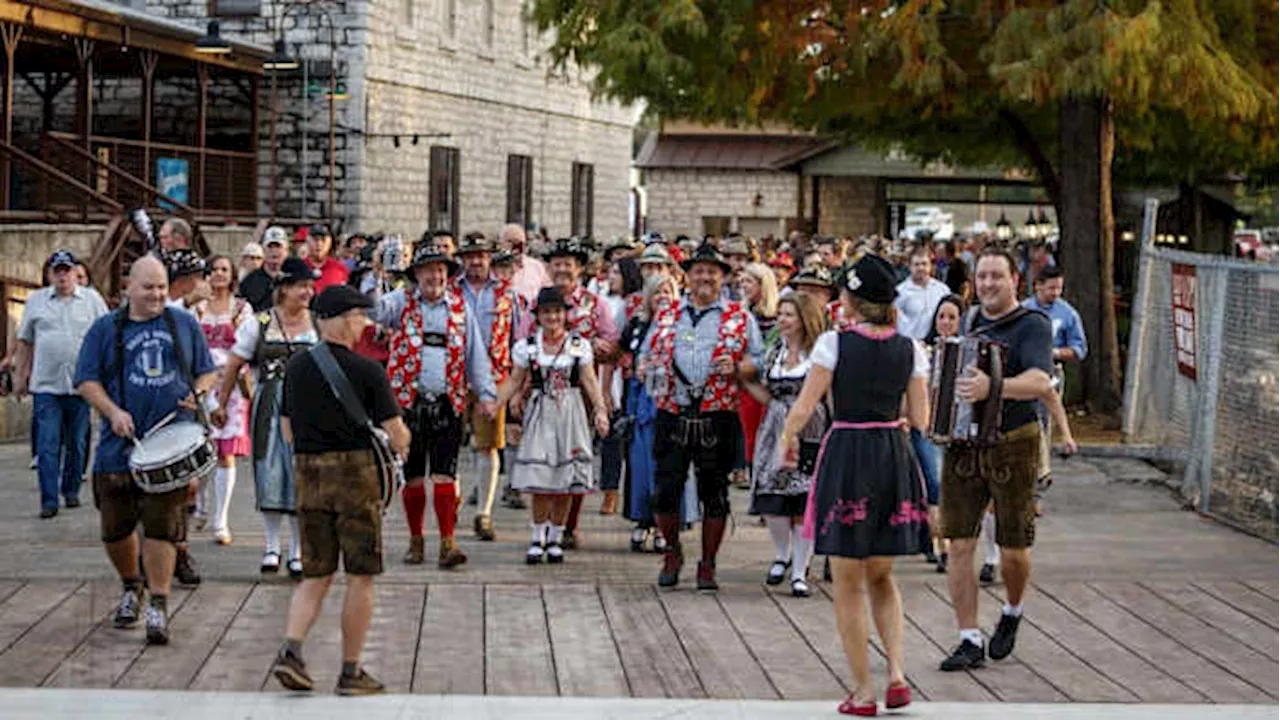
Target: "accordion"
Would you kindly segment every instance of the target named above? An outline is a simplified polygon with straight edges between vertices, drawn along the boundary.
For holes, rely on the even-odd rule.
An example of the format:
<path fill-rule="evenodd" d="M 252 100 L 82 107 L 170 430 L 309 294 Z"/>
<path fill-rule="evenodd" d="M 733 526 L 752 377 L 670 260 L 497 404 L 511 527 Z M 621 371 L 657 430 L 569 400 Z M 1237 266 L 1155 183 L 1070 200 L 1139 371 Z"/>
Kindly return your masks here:
<path fill-rule="evenodd" d="M 954 443 L 981 446 L 989 446 L 999 442 L 1002 413 L 1002 403 L 999 393 L 1003 378 L 1004 362 L 1004 347 L 999 343 L 980 337 L 964 336 L 949 338 L 939 338 L 935 347 L 930 380 L 930 417 L 928 431 L 934 442 L 945 445 Z M 991 395 L 985 400 L 970 404 L 961 399 L 956 392 L 956 384 L 970 369 L 976 367 L 991 378 Z"/>

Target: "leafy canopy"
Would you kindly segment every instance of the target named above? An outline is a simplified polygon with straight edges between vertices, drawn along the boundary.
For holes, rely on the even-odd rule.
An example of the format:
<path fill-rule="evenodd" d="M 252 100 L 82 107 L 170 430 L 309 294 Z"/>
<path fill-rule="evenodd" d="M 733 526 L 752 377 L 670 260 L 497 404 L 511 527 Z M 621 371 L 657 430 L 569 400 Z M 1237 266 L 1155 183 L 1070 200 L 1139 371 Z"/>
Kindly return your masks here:
<path fill-rule="evenodd" d="M 1019 119 L 1052 157 L 1056 157 L 1056 105 L 1072 96 L 1108 96 L 1115 110 L 1120 173 L 1134 179 L 1191 180 L 1242 171 L 1275 173 L 1277 142 L 1277 0 L 1083 0 L 1016 2 L 1009 0 L 884 0 L 843 2 L 812 0 L 531 0 L 531 16 L 541 30 L 555 30 L 549 56 L 558 67 L 573 63 L 591 70 L 596 94 L 625 102 L 642 100 L 659 115 L 742 125 L 774 120 L 875 145 L 896 143 L 920 157 L 962 163 L 1002 162 L 1022 156 L 1001 112 Z"/>

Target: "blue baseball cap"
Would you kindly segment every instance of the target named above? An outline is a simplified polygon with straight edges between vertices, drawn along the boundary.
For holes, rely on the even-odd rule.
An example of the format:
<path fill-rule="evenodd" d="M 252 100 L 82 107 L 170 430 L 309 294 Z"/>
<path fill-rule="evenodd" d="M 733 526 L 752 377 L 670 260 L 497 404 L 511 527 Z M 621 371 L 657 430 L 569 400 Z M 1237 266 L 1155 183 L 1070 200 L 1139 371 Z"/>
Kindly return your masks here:
<path fill-rule="evenodd" d="M 70 250 L 63 248 L 54 251 L 50 256 L 47 263 L 48 267 L 54 268 L 63 266 L 68 267 L 74 267 L 77 263 L 75 256 Z"/>

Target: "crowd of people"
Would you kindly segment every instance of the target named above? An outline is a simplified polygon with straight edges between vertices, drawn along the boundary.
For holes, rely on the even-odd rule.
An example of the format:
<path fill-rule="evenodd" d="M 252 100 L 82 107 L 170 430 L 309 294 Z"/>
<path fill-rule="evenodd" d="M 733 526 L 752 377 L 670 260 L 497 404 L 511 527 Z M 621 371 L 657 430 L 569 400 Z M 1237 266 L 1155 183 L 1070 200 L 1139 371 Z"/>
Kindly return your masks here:
<path fill-rule="evenodd" d="M 523 562 L 557 564 L 591 544 L 580 529 L 585 497 L 600 493 L 599 512 L 631 522 L 630 550 L 660 554 L 659 587 L 680 585 L 689 531 L 699 528 L 695 588 L 713 592 L 735 483 L 746 491 L 747 511 L 768 528 L 775 554 L 761 559 L 762 580 L 808 598 L 814 554 L 827 557 L 838 623 L 856 686 L 841 712 L 874 715 L 864 595 L 888 656 L 887 708 L 911 702 L 903 674 L 901 604 L 892 574 L 894 557 L 921 554 L 948 575 L 961 638 L 942 670 L 970 669 L 1011 652 L 1028 580 L 1038 494 L 1048 486 L 1050 422 L 1075 447 L 1058 392 L 1061 364 L 1081 361 L 1088 350 L 1076 312 L 1061 298 L 1064 275 L 1042 247 L 1021 258 L 987 238 L 937 244 L 790 235 L 783 243 L 740 236 L 619 239 L 602 247 L 574 237 L 554 240 L 509 224 L 496 237 L 428 230 L 415 244 L 396 236 L 335 236 L 320 224 L 293 233 L 272 225 L 234 259 L 195 253 L 191 227 L 176 217 L 162 224 L 157 251 L 133 262 L 118 310 L 76 277 L 72 253 L 58 250 L 47 262 L 48 286 L 29 299 L 12 364 L 15 393 L 36 395 L 35 444 L 43 517 L 79 504 L 90 405 L 104 420 L 91 474 L 105 547 L 125 587 L 114 624 L 130 628 L 145 614 L 148 641 L 166 643 L 169 582 L 201 582 L 188 542 L 188 523 L 225 547 L 235 540 L 228 518 L 239 458 L 247 458 L 265 538 L 260 572 L 299 578 L 275 675 L 290 689 L 311 689 L 301 648 L 341 557 L 347 574 L 341 693 L 362 695 L 382 689 L 358 661 L 373 607 L 372 578 L 383 570 L 382 507 L 370 444 L 382 436 L 404 461 L 400 502 L 411 534 L 403 563 L 426 562 L 426 507 L 436 516 L 438 568 L 453 571 L 469 561 L 455 534 L 464 500 L 457 458 L 468 443 L 478 452 L 473 530 L 479 542 L 495 539 L 494 503 L 529 507 L 530 539 Z M 972 369 L 955 384 L 964 402 L 1003 397 L 1001 439 L 996 446 L 938 445 L 929 432 L 931 350 L 947 338 L 977 334 L 1003 343 L 1007 354 L 1002 383 Z M 146 493 L 130 479 L 130 449 L 175 414 L 206 419 L 217 460 L 211 475 L 171 493 Z M 992 581 L 999 565 L 1008 598 L 988 649 L 977 626 L 978 581 Z M 989 542 L 980 574 L 972 572 L 979 534 Z"/>

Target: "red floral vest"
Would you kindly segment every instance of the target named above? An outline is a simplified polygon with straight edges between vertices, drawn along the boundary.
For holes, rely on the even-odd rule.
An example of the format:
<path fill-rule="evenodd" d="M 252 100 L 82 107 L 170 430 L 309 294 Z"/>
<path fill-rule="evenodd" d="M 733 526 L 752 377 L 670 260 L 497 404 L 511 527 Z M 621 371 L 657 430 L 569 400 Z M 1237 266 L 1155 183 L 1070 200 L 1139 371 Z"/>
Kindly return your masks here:
<path fill-rule="evenodd" d="M 495 384 L 500 384 L 508 378 L 512 369 L 511 346 L 511 338 L 514 317 L 517 310 L 517 298 L 513 291 L 511 282 L 507 279 L 495 278 L 495 283 L 492 290 L 494 294 L 494 312 L 490 330 L 491 337 L 488 351 Z M 461 284 L 466 281 L 462 275 L 454 283 L 454 288 L 461 295 Z"/>
<path fill-rule="evenodd" d="M 595 310 L 600 298 L 580 286 L 567 298 L 569 305 L 566 318 L 568 330 L 571 334 L 576 334 L 588 341 L 593 340 L 599 335 L 599 329 L 595 321 Z"/>
<path fill-rule="evenodd" d="M 826 307 L 829 329 L 840 331 L 847 329 L 848 321 L 844 318 L 841 301 L 837 300 L 829 303 Z"/>
<path fill-rule="evenodd" d="M 680 412 L 675 397 L 674 350 L 676 325 L 682 312 L 682 306 L 674 301 L 659 307 L 654 320 L 656 328 L 651 343 L 650 351 L 656 363 L 665 368 L 665 387 L 654 400 L 659 409 L 673 413 Z M 741 362 L 747 350 L 747 332 L 749 316 L 739 302 L 727 302 L 721 315 L 717 343 L 712 352 L 712 362 L 726 356 L 732 358 L 735 365 Z M 736 411 L 742 387 L 736 376 L 712 372 L 704 385 L 700 412 Z"/>
<path fill-rule="evenodd" d="M 419 290 L 406 290 L 406 304 L 400 318 L 399 327 L 391 337 L 388 371 L 390 383 L 400 405 L 409 409 L 417 400 L 418 390 L 416 384 L 421 370 L 423 323 Z M 444 298 L 447 310 L 446 332 L 446 359 L 445 372 L 448 398 L 455 412 L 462 418 L 466 407 L 467 387 L 465 369 L 466 347 L 466 305 L 462 293 L 455 287 L 446 287 Z"/>

